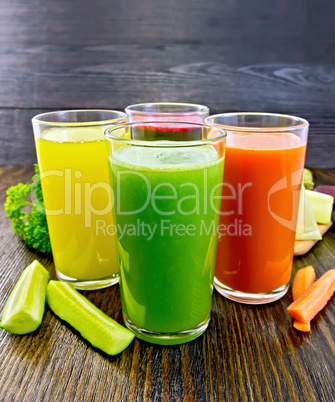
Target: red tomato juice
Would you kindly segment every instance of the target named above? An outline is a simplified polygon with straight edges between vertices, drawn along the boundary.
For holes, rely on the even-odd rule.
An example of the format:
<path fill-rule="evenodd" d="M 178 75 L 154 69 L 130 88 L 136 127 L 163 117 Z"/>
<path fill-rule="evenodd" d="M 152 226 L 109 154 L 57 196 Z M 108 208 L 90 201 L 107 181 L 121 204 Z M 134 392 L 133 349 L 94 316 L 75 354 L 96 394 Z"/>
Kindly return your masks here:
<path fill-rule="evenodd" d="M 290 279 L 292 264 L 299 199 L 304 163 L 306 146 L 299 137 L 291 133 L 228 133 L 226 152 L 223 196 L 221 208 L 220 226 L 215 275 L 217 281 L 233 289 L 250 293 L 268 292 L 286 285 Z"/>

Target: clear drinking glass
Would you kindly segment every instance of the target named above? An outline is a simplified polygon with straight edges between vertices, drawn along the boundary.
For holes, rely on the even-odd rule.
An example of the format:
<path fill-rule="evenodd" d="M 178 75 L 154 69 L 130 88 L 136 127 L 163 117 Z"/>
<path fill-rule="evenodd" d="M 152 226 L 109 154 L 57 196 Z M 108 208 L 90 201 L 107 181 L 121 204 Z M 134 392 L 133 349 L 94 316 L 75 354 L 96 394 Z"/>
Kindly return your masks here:
<path fill-rule="evenodd" d="M 196 104 L 161 102 L 155 103 L 146 103 L 127 106 L 125 110 L 128 116 L 129 122 L 148 121 L 180 121 L 198 123 L 203 123 L 204 119 L 209 115 L 209 108 L 206 106 Z"/>
<path fill-rule="evenodd" d="M 127 115 L 122 112 L 107 110 L 72 110 L 46 113 L 35 116 L 32 120 L 46 214 L 56 272 L 59 279 L 71 283 L 74 287 L 87 290 L 103 288 L 118 282 L 118 268 L 115 237 L 107 232 L 108 227 L 113 224 L 112 207 L 104 132 L 110 126 L 127 122 Z"/>
<path fill-rule="evenodd" d="M 292 269 L 295 235 L 309 124 L 306 120 L 293 116 L 264 113 L 227 113 L 207 117 L 204 122 L 224 129 L 227 133 L 225 171 L 215 274 L 215 288 L 224 296 L 235 301 L 251 304 L 261 304 L 274 301 L 280 298 L 287 292 Z"/>
<path fill-rule="evenodd" d="M 121 125 L 107 130 L 106 135 L 108 146 L 110 176 L 115 200 L 114 211 L 120 261 L 120 286 L 123 316 L 126 325 L 140 338 L 152 343 L 165 344 L 176 344 L 189 341 L 201 335 L 208 326 L 211 308 L 217 236 L 217 227 L 220 210 L 225 146 L 225 134 L 222 130 L 200 124 L 181 122 L 146 122 Z M 175 134 L 179 131 L 183 133 L 187 130 L 187 140 L 179 141 L 171 140 L 170 131 Z"/>

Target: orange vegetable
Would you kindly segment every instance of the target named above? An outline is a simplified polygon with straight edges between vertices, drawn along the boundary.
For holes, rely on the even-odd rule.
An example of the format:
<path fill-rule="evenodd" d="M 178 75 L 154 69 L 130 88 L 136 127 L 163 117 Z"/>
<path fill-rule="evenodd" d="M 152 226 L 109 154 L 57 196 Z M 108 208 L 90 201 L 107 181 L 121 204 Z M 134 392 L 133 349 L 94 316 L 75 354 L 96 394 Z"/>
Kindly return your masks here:
<path fill-rule="evenodd" d="M 309 332 L 310 330 L 310 323 L 303 323 L 296 321 L 294 321 L 293 326 L 295 328 L 298 330 L 305 332 Z"/>
<path fill-rule="evenodd" d="M 307 266 L 307 267 L 300 269 L 296 274 L 293 282 L 292 289 L 293 299 L 294 301 L 298 299 L 312 284 L 315 280 L 315 272 L 313 267 L 311 266 Z"/>
<path fill-rule="evenodd" d="M 323 309 L 329 300 L 332 296 L 335 290 L 335 269 L 333 269 L 328 271 L 323 275 L 316 281 L 295 301 L 290 305 L 287 309 L 290 315 L 294 318 L 300 323 L 309 324 L 316 314 Z"/>

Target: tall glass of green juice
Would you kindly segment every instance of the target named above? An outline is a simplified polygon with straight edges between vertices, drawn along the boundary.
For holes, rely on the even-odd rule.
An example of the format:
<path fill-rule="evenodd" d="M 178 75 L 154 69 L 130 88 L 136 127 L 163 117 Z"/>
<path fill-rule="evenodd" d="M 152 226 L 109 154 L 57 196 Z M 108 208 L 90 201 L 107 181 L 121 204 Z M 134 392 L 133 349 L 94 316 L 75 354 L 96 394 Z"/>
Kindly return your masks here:
<path fill-rule="evenodd" d="M 201 335 L 207 327 L 210 319 L 217 237 L 217 228 L 220 210 L 225 148 L 225 134 L 223 130 L 200 124 L 171 122 L 143 122 L 120 125 L 106 131 L 109 160 L 109 169 L 114 198 L 114 223 L 108 230 L 109 234 L 116 234 L 120 265 L 120 285 L 123 313 L 125 324 L 140 338 L 153 343 L 164 344 L 175 344 L 187 342 Z M 183 139 L 178 142 L 178 132 Z"/>

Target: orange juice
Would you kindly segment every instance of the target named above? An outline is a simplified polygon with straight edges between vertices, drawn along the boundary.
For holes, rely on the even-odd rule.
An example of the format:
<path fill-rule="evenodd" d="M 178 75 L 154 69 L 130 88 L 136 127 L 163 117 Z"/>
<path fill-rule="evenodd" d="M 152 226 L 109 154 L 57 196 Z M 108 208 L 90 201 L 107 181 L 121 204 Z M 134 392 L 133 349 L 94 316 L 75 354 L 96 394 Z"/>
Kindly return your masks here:
<path fill-rule="evenodd" d="M 291 133 L 265 133 L 261 134 L 237 133 L 228 133 L 226 154 L 223 195 L 220 223 L 221 227 L 218 244 L 215 277 L 222 284 L 228 287 L 239 291 L 251 293 L 269 292 L 286 285 L 289 281 L 291 273 L 299 199 L 303 170 L 306 144 L 303 144 L 299 137 Z"/>
<path fill-rule="evenodd" d="M 51 128 L 43 131 L 40 138 L 36 138 L 36 146 L 39 164 L 42 178 L 41 182 L 53 255 L 56 268 L 62 275 L 80 280 L 90 280 L 106 278 L 118 274 L 115 239 L 107 229 L 113 223 L 106 151 L 104 137 L 104 127 L 90 127 Z"/>

